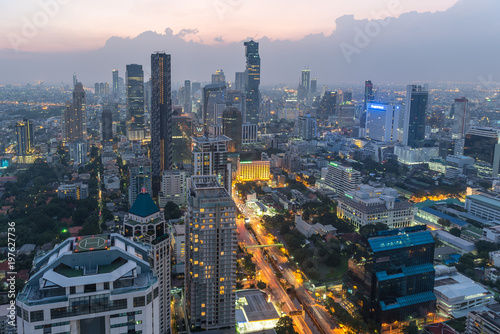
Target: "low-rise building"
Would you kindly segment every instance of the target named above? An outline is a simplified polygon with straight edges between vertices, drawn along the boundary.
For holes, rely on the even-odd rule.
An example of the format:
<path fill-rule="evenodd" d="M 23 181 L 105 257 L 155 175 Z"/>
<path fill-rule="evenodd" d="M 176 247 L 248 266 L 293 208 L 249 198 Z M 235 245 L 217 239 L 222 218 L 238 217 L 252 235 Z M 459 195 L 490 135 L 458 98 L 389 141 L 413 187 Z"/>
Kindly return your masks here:
<path fill-rule="evenodd" d="M 331 225 L 323 225 L 319 223 L 313 224 L 312 225 L 308 223 L 302 219 L 301 215 L 295 215 L 295 226 L 299 232 L 308 238 L 315 234 L 318 234 L 323 236 L 329 234 L 329 233 L 335 235 L 337 230 Z"/>
<path fill-rule="evenodd" d="M 76 200 L 79 200 L 88 198 L 89 193 L 87 184 L 79 183 L 75 183 L 71 184 L 63 184 L 58 187 L 57 192 L 59 198 L 72 198 Z"/>
<path fill-rule="evenodd" d="M 476 247 L 475 244 L 455 236 L 454 236 L 447 232 L 442 230 L 436 230 L 432 231 L 433 235 L 447 245 L 454 249 L 459 253 L 463 255 L 463 254 L 476 251 Z"/>
<path fill-rule="evenodd" d="M 459 318 L 467 315 L 470 310 L 481 311 L 486 310 L 486 306 L 494 302 L 494 295 L 484 287 L 458 272 L 455 267 L 449 267 L 442 265 L 435 266 L 436 271 L 436 275 L 434 287 L 434 293 L 437 299 L 437 309 L 452 318 Z"/>
<path fill-rule="evenodd" d="M 397 228 L 411 226 L 414 218 L 414 205 L 406 201 L 399 200 L 397 190 L 390 188 L 377 188 L 366 185 L 362 185 L 355 191 L 347 191 L 345 195 L 338 198 L 337 213 L 339 217 L 349 219 L 355 226 L 358 229 L 363 226 L 370 224 L 383 223 L 387 225 L 391 228 Z"/>
<path fill-rule="evenodd" d="M 272 330 L 276 325 L 280 317 L 280 316 L 273 304 L 267 301 L 267 297 L 265 293 L 259 290 L 253 289 L 249 290 L 240 290 L 236 292 L 236 320 L 238 333 L 259 333 L 265 330 Z"/>
<path fill-rule="evenodd" d="M 483 232 L 482 234 L 485 239 L 490 242 L 497 243 L 497 244 L 500 243 L 500 225 L 495 226 L 487 227 L 483 228 Z"/>
<path fill-rule="evenodd" d="M 495 220 L 500 220 L 500 198 L 483 195 L 471 195 L 466 197 L 465 208 L 467 212 L 474 215 L 490 221 Z"/>
<path fill-rule="evenodd" d="M 498 304 L 496 304 L 489 307 L 484 311 L 472 311 L 468 313 L 466 324 L 466 334 L 496 334 L 500 333 L 500 308 Z"/>

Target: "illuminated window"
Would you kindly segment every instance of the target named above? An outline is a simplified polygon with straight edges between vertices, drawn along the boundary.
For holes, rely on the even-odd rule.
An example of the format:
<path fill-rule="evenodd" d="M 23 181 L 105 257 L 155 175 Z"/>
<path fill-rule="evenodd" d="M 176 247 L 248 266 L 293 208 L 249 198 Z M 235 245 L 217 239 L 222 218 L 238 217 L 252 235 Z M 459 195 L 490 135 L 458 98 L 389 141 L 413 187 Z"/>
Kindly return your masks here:
<path fill-rule="evenodd" d="M 205 304 L 201 304 L 201 307 L 204 308 L 205 308 Z"/>
<path fill-rule="evenodd" d="M 204 315 L 207 313 L 203 312 L 201 314 L 202 316 L 206 316 Z"/>

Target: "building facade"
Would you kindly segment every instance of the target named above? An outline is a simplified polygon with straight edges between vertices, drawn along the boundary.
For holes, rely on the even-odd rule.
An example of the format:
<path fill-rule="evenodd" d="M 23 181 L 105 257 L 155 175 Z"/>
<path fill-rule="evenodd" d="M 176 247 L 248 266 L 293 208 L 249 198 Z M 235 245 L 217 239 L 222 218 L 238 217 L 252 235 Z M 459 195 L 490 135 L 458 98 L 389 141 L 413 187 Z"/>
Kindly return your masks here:
<path fill-rule="evenodd" d="M 335 162 L 331 162 L 329 164 L 324 182 L 324 187 L 333 191 L 342 196 L 348 191 L 352 191 L 356 190 L 357 186 L 361 184 L 361 173 L 348 166 L 345 166 Z"/>
<path fill-rule="evenodd" d="M 164 207 L 168 202 L 172 202 L 180 206 L 184 206 L 187 204 L 187 200 L 188 178 L 185 171 L 175 170 L 171 170 L 167 171 L 163 171 L 162 176 L 161 190 L 159 196 L 159 206 Z"/>
<path fill-rule="evenodd" d="M 130 160 L 129 167 L 129 176 L 130 184 L 128 188 L 128 198 L 129 204 L 131 207 L 144 187 L 150 194 L 152 191 L 151 161 L 146 156 L 141 158 L 135 158 Z"/>
<path fill-rule="evenodd" d="M 237 250 L 236 227 L 236 207 L 228 192 L 219 183 L 216 176 L 193 176 L 188 203 L 188 210 L 186 224 L 186 271 L 185 275 L 186 297 L 186 307 L 188 322 L 192 330 L 213 330 L 235 327 L 236 277 L 236 254 Z"/>
<path fill-rule="evenodd" d="M 126 91 L 127 113 L 127 136 L 129 140 L 140 140 L 144 139 L 144 75 L 142 65 L 132 64 L 126 65 Z"/>
<path fill-rule="evenodd" d="M 255 180 L 266 181 L 270 180 L 270 161 L 238 161 L 238 165 L 237 169 L 238 181 L 250 181 Z"/>
<path fill-rule="evenodd" d="M 16 151 L 17 161 L 21 163 L 30 163 L 34 162 L 34 153 L 35 149 L 34 136 L 34 126 L 32 120 L 24 119 L 25 120 L 16 123 L 15 130 L 17 142 Z"/>
<path fill-rule="evenodd" d="M 259 43 L 252 40 L 247 42 L 244 42 L 246 62 L 246 83 L 245 87 L 246 91 L 246 107 L 245 122 L 248 122 L 252 124 L 259 124 L 260 108 L 260 93 L 259 89 L 260 81 L 260 65 L 261 61 L 259 53 Z"/>
<path fill-rule="evenodd" d="M 68 103 L 64 113 L 63 128 L 63 142 L 73 142 L 87 139 L 86 95 L 82 83 L 76 82 L 73 94 L 72 102 Z"/>
<path fill-rule="evenodd" d="M 408 85 L 407 88 L 405 110 L 403 140 L 403 145 L 415 148 L 422 147 L 425 140 L 425 124 L 427 107 L 429 94 L 427 87 L 418 85 Z"/>

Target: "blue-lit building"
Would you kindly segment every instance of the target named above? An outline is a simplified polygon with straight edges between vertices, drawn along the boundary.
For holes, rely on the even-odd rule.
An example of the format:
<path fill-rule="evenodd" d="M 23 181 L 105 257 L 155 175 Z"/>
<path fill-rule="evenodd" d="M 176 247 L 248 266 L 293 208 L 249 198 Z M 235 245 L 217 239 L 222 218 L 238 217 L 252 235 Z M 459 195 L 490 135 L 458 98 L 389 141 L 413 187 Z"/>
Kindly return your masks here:
<path fill-rule="evenodd" d="M 349 263 L 348 276 L 343 287 L 352 301 L 360 307 L 364 319 L 372 319 L 381 324 L 389 324 L 406 322 L 424 318 L 430 313 L 435 313 L 436 299 L 433 291 L 434 287 L 435 271 L 433 265 L 435 242 L 430 232 L 426 231 L 425 225 L 380 231 L 362 242 L 358 250 Z"/>

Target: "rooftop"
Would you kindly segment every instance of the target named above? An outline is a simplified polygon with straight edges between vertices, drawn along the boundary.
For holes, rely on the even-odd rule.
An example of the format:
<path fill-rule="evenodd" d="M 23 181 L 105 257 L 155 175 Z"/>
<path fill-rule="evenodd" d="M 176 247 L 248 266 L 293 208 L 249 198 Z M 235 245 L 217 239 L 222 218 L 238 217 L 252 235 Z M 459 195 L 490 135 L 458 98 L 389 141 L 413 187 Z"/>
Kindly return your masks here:
<path fill-rule="evenodd" d="M 160 211 L 158 207 L 154 201 L 149 193 L 145 192 L 138 193 L 138 195 L 134 203 L 130 209 L 129 213 L 142 217 L 147 217 L 156 213 Z"/>
<path fill-rule="evenodd" d="M 368 239 L 369 244 L 374 252 L 377 252 L 389 250 L 409 247 L 426 244 L 434 244 L 434 240 L 430 232 L 424 231 L 426 232 L 417 232 L 413 233 L 382 237 L 376 237 Z"/>

